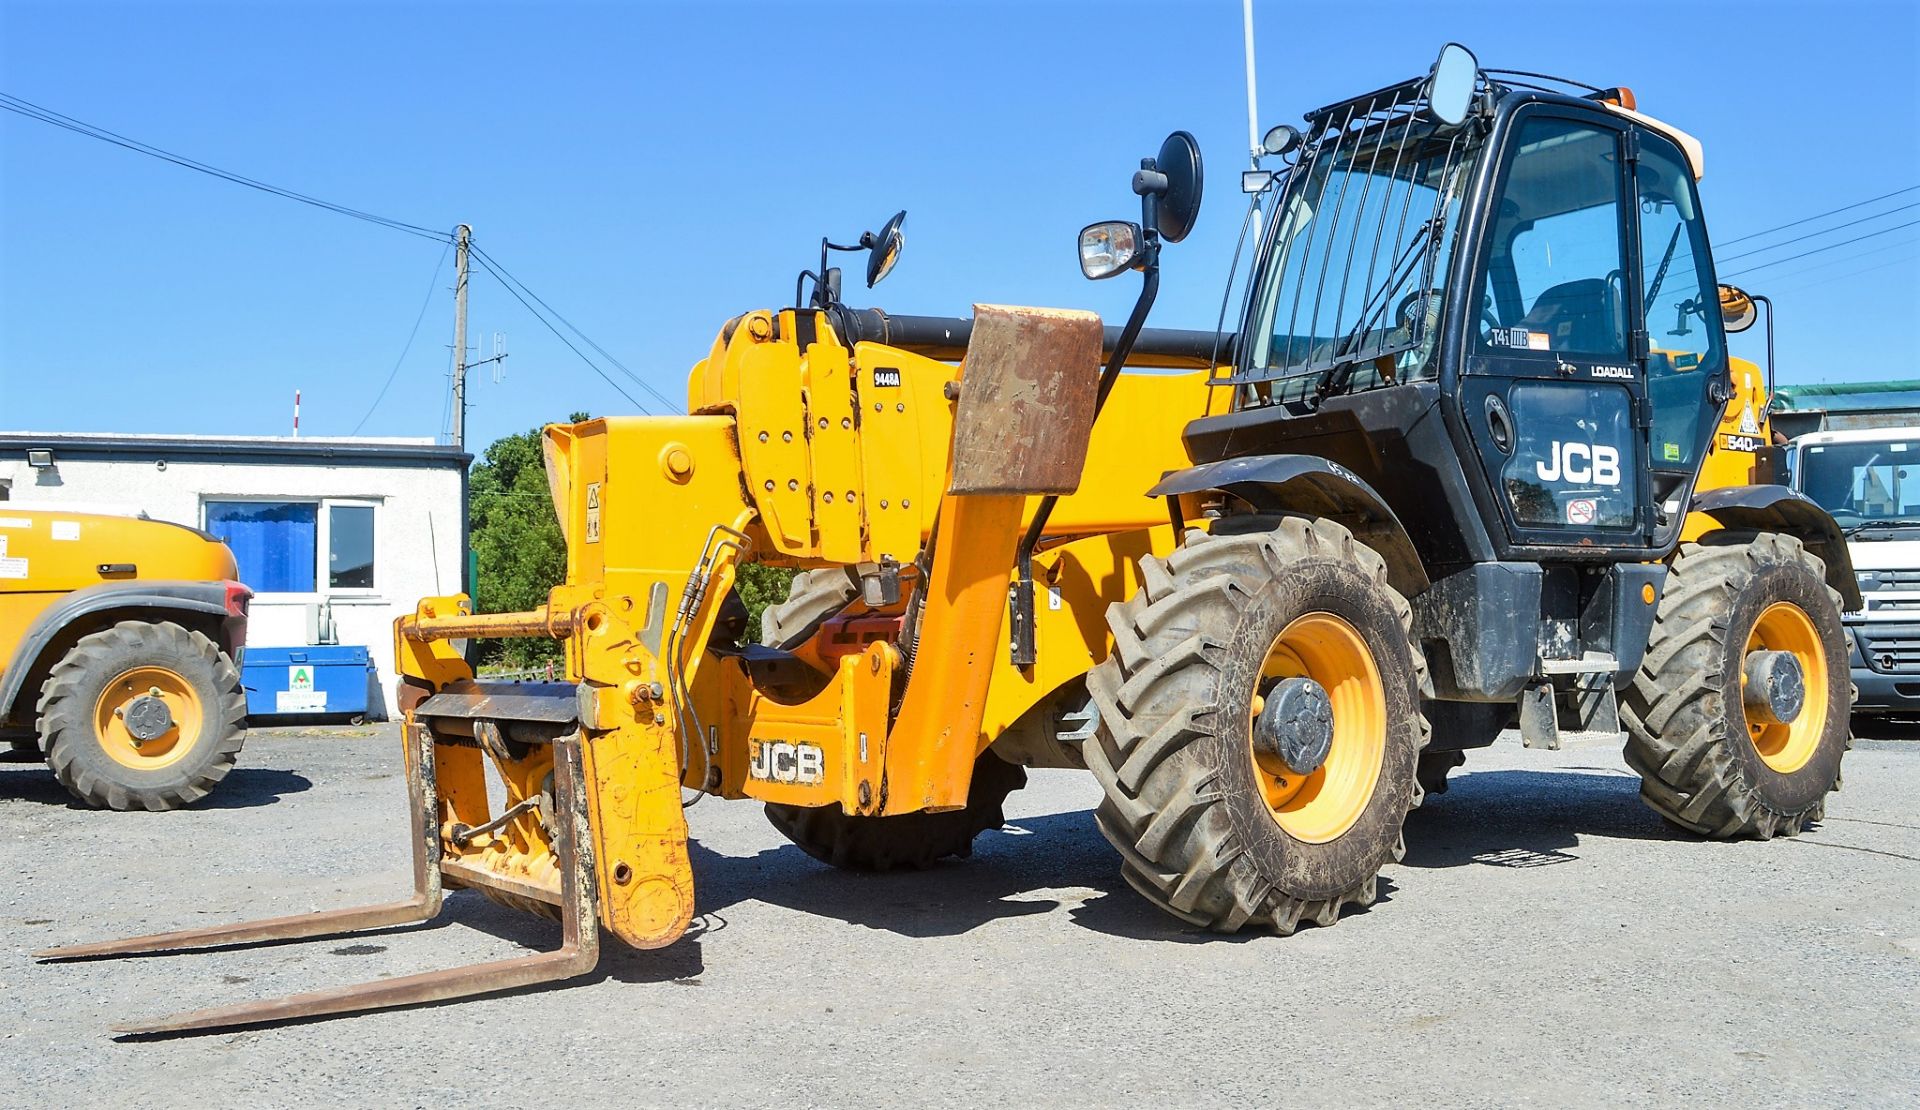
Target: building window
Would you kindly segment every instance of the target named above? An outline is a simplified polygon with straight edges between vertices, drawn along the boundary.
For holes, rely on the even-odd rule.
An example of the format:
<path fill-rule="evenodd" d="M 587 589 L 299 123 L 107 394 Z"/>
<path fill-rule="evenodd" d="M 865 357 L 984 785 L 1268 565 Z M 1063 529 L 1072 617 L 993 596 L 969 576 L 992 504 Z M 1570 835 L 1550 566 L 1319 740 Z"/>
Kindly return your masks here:
<path fill-rule="evenodd" d="M 329 525 L 329 588 L 334 589 L 371 589 L 374 585 L 374 508 L 369 505 L 330 505 L 328 509 Z"/>
<path fill-rule="evenodd" d="M 375 506 L 364 503 L 323 501 L 209 500 L 204 503 L 205 529 L 225 541 L 234 553 L 242 581 L 261 594 L 372 591 L 375 587 Z"/>

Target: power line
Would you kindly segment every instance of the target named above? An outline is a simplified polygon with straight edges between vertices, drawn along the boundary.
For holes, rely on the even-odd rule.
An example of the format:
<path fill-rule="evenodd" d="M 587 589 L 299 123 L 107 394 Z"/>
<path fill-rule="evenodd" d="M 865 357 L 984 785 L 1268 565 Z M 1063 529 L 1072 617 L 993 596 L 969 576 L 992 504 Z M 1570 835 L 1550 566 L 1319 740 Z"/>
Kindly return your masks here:
<path fill-rule="evenodd" d="M 678 411 L 680 407 L 614 356 L 546 302 L 516 277 L 506 271 L 504 267 L 479 247 L 473 247 L 476 254 L 484 255 L 496 277 L 517 286 L 572 331 L 629 379 L 670 411 Z"/>
<path fill-rule="evenodd" d="M 1856 253 L 1793 269 L 1781 274 L 1773 275 L 1771 281 L 1781 281 L 1834 266 L 1843 265 L 1889 251 L 1904 248 L 1912 248 L 1919 240 L 1910 238 L 1897 241 Z"/>
<path fill-rule="evenodd" d="M 1723 247 L 1797 226 L 1826 217 L 1920 189 L 1920 185 L 1912 185 L 1877 197 L 1847 205 L 1722 242 Z"/>
<path fill-rule="evenodd" d="M 501 275 L 490 258 L 476 249 L 473 256 L 495 279 L 539 321 L 611 387 L 644 413 L 651 415 L 651 411 L 625 390 L 605 371 L 582 351 L 529 302 L 527 298 Z"/>
<path fill-rule="evenodd" d="M 196 160 L 79 120 L 10 94 L 0 93 L 0 108 L 10 112 L 223 180 L 304 204 L 413 235 L 441 241 L 451 241 L 450 234 L 350 207 L 261 181 Z"/>
<path fill-rule="evenodd" d="M 413 344 L 437 286 L 438 275 L 452 244 L 448 244 L 443 250 L 432 272 L 427 293 L 403 347 L 383 385 L 374 398 L 367 411 L 349 434 L 356 436 L 378 407 L 394 381 L 400 368 Z"/>
<path fill-rule="evenodd" d="M 1831 227 L 1718 259 L 1722 262 L 1728 262 L 1821 236 L 1878 219 L 1898 212 L 1920 207 L 1920 200 Z"/>
<path fill-rule="evenodd" d="M 1825 277 L 1796 286 L 1791 286 L 1777 292 L 1788 293 L 1796 293 L 1844 279 L 1906 263 L 1911 264 L 1913 260 L 1908 258 L 1897 258 L 1892 260 L 1835 275 Z"/>
<path fill-rule="evenodd" d="M 1727 276 L 1736 277 L 1751 273 L 1759 270 L 1873 238 L 1909 227 L 1920 226 L 1920 220 L 1914 220 L 1850 239 L 1748 267 Z"/>

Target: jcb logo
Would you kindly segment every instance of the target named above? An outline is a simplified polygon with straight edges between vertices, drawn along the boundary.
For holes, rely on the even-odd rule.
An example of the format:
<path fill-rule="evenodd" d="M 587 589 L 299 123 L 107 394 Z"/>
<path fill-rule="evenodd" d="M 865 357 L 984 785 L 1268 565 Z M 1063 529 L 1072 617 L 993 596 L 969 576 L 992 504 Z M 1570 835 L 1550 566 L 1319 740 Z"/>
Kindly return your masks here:
<path fill-rule="evenodd" d="M 1570 483 L 1618 486 L 1621 480 L 1618 449 L 1612 446 L 1571 442 L 1553 441 L 1550 458 L 1536 463 L 1538 478 L 1547 482 L 1565 481 Z"/>
<path fill-rule="evenodd" d="M 749 777 L 764 781 L 810 785 L 820 783 L 824 778 L 824 752 L 819 746 L 807 743 L 793 743 L 781 741 L 755 741 L 748 770 Z"/>

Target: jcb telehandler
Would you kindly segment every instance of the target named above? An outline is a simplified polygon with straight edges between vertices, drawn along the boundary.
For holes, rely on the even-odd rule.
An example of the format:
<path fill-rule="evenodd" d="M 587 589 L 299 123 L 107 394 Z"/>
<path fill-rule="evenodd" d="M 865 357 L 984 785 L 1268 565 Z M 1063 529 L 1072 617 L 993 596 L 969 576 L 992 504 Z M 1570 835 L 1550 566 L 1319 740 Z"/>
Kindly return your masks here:
<path fill-rule="evenodd" d="M 192 804 L 210 793 L 233 768 L 245 739 L 245 705 L 239 670 L 252 591 L 239 582 L 233 553 L 215 536 L 170 522 L 0 502 L 0 735 L 20 757 L 45 759 L 62 785 L 83 805 L 120 810 L 167 810 Z"/>
<path fill-rule="evenodd" d="M 1403 817 L 1467 750 L 1516 723 L 1528 745 L 1556 747 L 1572 733 L 1621 739 L 1650 804 L 1671 822 L 1711 837 L 1791 835 L 1819 816 L 1847 745 L 1849 691 L 1837 597 L 1857 596 L 1843 543 L 1820 509 L 1766 478 L 1764 444 L 1722 431 L 1739 411 L 1765 412 L 1751 365 L 1734 374 L 1698 194 L 1699 144 L 1633 109 L 1630 94 L 1490 70 L 1450 45 L 1427 75 L 1319 109 L 1267 138 L 1285 169 L 1244 179 L 1267 211 L 1237 328 L 1228 334 L 1143 331 L 1164 243 L 1182 239 L 1198 211 L 1203 175 L 1191 138 L 1178 132 L 1132 178 L 1142 220 L 1093 224 L 1079 238 L 1088 277 L 1140 270 L 1145 288 L 1124 327 L 1106 332 L 1090 313 L 977 305 L 971 319 L 911 318 L 845 308 L 824 245 L 809 304 L 732 318 L 690 375 L 688 417 L 602 419 L 546 429 L 548 476 L 568 547 L 568 578 L 535 613 L 475 615 L 464 596 L 429 598 L 397 626 L 415 850 L 415 897 L 397 904 L 54 950 L 58 959 L 294 938 L 429 919 L 453 886 L 560 918 L 565 942 L 556 952 L 126 1026 L 144 1032 L 220 1027 L 468 995 L 578 975 L 594 966 L 601 929 L 641 949 L 673 943 L 696 910 L 682 809 L 689 792 L 762 801 L 777 828 L 811 854 L 845 867 L 885 868 L 965 854 L 1030 766 L 1087 767 L 1105 790 L 1096 818 L 1135 890 L 1185 921 L 1216 930 L 1324 924 L 1374 899 L 1380 868 L 1401 855 Z M 566 683 L 478 683 L 451 641 L 504 635 L 563 641 Z M 803 569 L 754 644 L 732 586 L 749 559 Z M 876 282 L 900 252 L 898 219 L 862 241 Z M 504 784 L 505 807 L 489 808 L 487 776 Z"/>

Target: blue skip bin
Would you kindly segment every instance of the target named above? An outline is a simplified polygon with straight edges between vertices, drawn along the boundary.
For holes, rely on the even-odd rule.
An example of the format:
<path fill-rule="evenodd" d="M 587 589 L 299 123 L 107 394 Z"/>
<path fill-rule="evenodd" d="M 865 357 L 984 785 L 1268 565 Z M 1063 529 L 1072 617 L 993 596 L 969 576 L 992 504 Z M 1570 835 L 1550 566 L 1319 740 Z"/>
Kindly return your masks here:
<path fill-rule="evenodd" d="M 242 680 L 247 696 L 248 715 L 252 718 L 299 715 L 317 715 L 363 717 L 369 712 L 369 691 L 373 678 L 368 647 L 347 645 L 318 645 L 302 647 L 265 647 L 249 645 L 245 650 Z"/>

